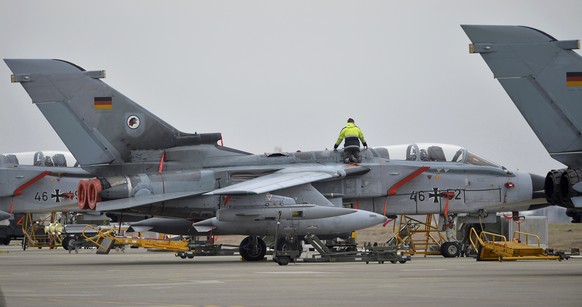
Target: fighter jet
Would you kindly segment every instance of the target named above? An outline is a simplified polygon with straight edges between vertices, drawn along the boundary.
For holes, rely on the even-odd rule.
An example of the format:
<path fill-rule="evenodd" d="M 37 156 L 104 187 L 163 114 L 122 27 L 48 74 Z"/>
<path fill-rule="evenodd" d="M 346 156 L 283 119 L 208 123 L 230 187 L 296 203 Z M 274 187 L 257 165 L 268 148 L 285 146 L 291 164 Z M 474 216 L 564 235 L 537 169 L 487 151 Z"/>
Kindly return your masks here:
<path fill-rule="evenodd" d="M 579 103 L 582 99 L 582 57 L 572 50 L 580 48 L 580 40 L 558 40 L 550 35 L 534 28 L 519 26 L 461 25 L 471 41 L 470 52 L 480 54 L 526 120 L 551 156 L 556 160 L 566 165 L 568 169 L 550 170 L 546 176 L 544 185 L 547 202 L 567 208 L 566 214 L 571 217 L 573 223 L 580 223 L 582 219 L 582 149 L 582 107 Z"/>
<path fill-rule="evenodd" d="M 85 211 L 77 206 L 77 186 L 80 179 L 85 178 L 91 178 L 90 174 L 78 167 L 70 167 L 76 164 L 70 153 L 46 151 L 6 154 L 0 154 L 0 220 L 9 218 L 11 214 L 20 213 L 80 212 Z"/>
<path fill-rule="evenodd" d="M 159 217 L 136 225 L 151 228 L 175 225 L 183 227 L 193 220 L 195 232 L 212 231 L 216 233 L 249 235 L 240 245 L 241 255 L 248 260 L 261 260 L 266 250 L 265 243 L 257 236 L 276 233 L 288 237 L 310 234 L 339 235 L 385 222 L 387 216 L 399 214 L 465 214 L 471 217 L 487 217 L 487 212 L 524 210 L 547 204 L 535 198 L 535 192 L 543 189 L 543 177 L 508 170 L 462 148 L 439 144 L 410 144 L 402 146 L 370 148 L 361 152 L 362 163 L 343 164 L 341 151 L 330 150 L 258 155 L 222 146 L 220 133 L 187 133 L 181 132 L 103 82 L 105 71 L 87 71 L 77 65 L 61 60 L 39 60 L 5 59 L 13 73 L 12 81 L 21 84 L 84 169 L 94 177 L 90 180 L 80 180 L 77 191 L 79 206 L 100 211 L 119 211 Z M 182 218 L 169 224 L 166 217 Z"/>

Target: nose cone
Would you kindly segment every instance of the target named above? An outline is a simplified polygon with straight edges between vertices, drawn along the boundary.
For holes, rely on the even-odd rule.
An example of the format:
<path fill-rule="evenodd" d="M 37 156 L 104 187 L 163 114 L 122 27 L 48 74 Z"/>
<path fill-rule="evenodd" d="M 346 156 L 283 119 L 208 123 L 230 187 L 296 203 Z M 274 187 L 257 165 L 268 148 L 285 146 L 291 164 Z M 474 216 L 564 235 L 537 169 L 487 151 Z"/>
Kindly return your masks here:
<path fill-rule="evenodd" d="M 349 223 L 354 227 L 350 230 L 356 230 L 363 229 L 381 224 L 387 221 L 387 217 L 383 215 L 368 211 L 364 210 L 356 210 L 355 212 L 346 216 L 349 217 L 352 223 Z"/>

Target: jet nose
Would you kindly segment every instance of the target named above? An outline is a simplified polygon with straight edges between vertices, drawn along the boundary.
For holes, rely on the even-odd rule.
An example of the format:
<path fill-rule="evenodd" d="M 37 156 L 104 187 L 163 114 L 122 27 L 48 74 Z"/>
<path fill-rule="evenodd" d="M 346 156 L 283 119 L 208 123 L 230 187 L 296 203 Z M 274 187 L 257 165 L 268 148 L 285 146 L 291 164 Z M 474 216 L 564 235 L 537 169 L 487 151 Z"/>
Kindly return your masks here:
<path fill-rule="evenodd" d="M 354 219 L 357 220 L 357 229 L 353 229 L 355 230 L 367 228 L 380 224 L 384 223 L 388 220 L 386 216 L 372 212 L 364 210 L 358 210 L 352 214 Z"/>

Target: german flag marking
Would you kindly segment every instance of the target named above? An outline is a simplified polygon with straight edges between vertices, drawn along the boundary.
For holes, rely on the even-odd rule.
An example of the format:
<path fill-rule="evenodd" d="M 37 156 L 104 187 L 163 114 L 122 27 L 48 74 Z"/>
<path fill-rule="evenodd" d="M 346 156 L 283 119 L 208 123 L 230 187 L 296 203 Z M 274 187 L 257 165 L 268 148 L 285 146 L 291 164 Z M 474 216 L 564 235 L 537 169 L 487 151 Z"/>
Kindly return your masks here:
<path fill-rule="evenodd" d="M 569 87 L 573 87 L 582 86 L 582 72 L 567 72 L 566 81 L 566 85 Z"/>
<path fill-rule="evenodd" d="M 94 109 L 102 110 L 111 109 L 112 109 L 112 97 L 95 97 L 94 100 Z"/>

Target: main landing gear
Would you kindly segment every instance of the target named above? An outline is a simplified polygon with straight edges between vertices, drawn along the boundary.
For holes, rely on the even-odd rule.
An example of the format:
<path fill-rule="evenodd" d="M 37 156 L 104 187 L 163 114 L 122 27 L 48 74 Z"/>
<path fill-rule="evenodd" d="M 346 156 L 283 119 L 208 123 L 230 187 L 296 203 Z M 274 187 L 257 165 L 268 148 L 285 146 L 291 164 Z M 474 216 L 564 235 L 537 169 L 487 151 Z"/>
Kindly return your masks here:
<path fill-rule="evenodd" d="M 248 236 L 241 242 L 239 248 L 239 252 L 242 258 L 246 261 L 259 261 L 263 259 L 266 254 L 266 245 L 263 239 L 259 237 L 255 236 Z"/>

